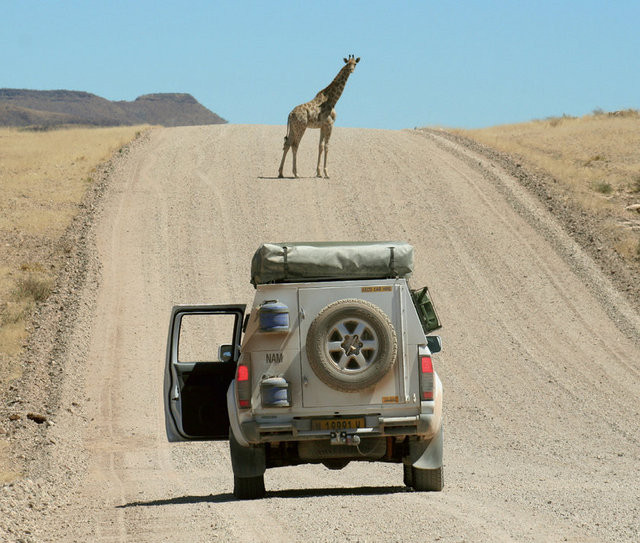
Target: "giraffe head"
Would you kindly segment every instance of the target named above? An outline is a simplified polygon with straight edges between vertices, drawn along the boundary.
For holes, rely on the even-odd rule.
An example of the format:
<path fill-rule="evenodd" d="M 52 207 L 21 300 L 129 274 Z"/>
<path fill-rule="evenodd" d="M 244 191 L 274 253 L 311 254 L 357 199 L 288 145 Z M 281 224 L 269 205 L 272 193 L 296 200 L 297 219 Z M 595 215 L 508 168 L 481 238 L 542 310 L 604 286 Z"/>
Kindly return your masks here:
<path fill-rule="evenodd" d="M 352 54 L 347 57 L 343 59 L 349 70 L 349 73 L 353 73 L 354 69 L 355 71 L 356 64 L 360 61 L 360 57 L 356 58 Z"/>

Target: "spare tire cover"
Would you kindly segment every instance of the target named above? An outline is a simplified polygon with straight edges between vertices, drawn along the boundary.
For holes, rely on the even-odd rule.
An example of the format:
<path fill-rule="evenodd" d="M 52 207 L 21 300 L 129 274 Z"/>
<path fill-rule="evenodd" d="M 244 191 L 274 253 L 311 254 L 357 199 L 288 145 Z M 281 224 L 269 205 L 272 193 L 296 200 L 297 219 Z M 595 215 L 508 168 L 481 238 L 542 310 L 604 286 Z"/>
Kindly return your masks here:
<path fill-rule="evenodd" d="M 397 336 L 389 317 L 376 305 L 360 299 L 343 299 L 329 304 L 319 313 L 310 326 L 306 340 L 306 351 L 309 363 L 316 375 L 331 388 L 346 392 L 356 392 L 373 386 L 383 378 L 394 365 L 397 357 Z"/>

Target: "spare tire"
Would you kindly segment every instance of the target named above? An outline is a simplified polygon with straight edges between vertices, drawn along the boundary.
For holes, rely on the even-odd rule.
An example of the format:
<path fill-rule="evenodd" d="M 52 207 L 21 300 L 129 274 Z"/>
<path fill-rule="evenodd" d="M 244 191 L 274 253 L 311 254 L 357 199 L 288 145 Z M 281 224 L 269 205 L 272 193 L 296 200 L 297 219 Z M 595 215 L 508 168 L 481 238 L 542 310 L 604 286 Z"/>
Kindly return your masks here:
<path fill-rule="evenodd" d="M 329 304 L 320 312 L 310 326 L 306 340 L 306 351 L 309 363 L 316 375 L 331 388 L 346 392 L 355 392 L 371 387 L 381 380 L 395 364 L 397 353 L 397 339 L 395 330 L 388 316 L 377 306 L 367 301 L 356 299 L 343 299 Z"/>

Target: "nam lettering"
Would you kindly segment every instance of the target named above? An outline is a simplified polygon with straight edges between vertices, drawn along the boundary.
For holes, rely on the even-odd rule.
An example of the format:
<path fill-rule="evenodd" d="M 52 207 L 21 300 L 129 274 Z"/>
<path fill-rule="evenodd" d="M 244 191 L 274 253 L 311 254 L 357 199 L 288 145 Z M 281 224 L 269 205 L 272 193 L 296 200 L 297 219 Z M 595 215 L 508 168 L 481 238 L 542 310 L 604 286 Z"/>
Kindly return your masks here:
<path fill-rule="evenodd" d="M 283 361 L 283 353 L 281 352 L 279 353 L 266 353 L 266 362 L 269 363 L 282 363 Z"/>

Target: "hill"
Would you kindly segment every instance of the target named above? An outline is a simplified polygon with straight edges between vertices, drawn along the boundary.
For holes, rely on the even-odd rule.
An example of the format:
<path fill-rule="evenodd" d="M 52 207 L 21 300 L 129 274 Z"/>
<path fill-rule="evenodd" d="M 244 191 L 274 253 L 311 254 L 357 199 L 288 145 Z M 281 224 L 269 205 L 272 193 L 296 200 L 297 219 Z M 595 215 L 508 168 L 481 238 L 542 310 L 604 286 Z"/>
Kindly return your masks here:
<path fill-rule="evenodd" d="M 169 126 L 178 126 L 220 124 L 228 122 L 203 106 L 191 94 L 175 93 L 162 93 L 143 95 L 132 101 L 112 101 L 87 92 L 63 90 L 44 91 L 20 89 L 0 89 L 0 126 L 36 126 L 49 127 L 65 125 L 115 126 L 147 124 Z"/>

